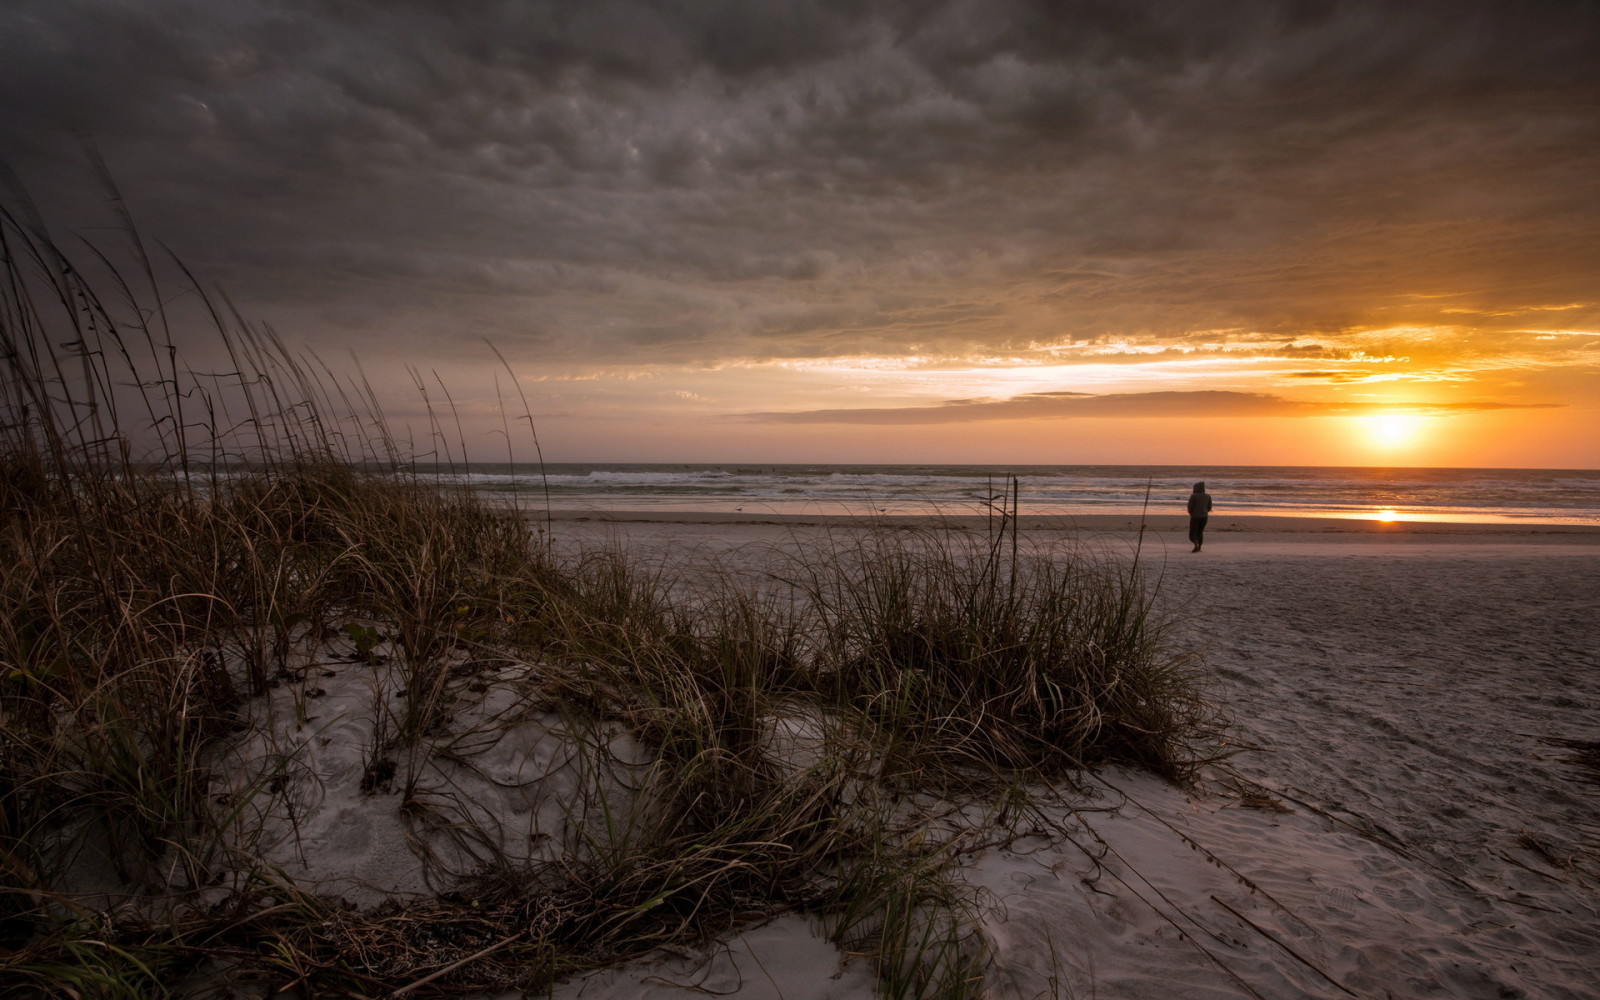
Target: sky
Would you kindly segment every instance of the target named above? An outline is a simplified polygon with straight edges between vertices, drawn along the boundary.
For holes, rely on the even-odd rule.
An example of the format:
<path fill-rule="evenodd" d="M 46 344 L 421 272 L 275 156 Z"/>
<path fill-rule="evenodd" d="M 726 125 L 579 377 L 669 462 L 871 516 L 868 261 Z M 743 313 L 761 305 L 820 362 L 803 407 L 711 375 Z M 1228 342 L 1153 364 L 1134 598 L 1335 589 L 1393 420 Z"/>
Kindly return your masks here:
<path fill-rule="evenodd" d="M 0 10 L 0 161 L 55 231 L 111 242 L 113 215 L 85 144 L 102 157 L 140 228 L 256 320 L 341 370 L 356 364 L 379 389 L 390 421 L 426 425 L 411 373 L 447 387 L 471 449 L 503 457 L 502 406 L 525 393 L 545 459 L 573 461 L 1365 465 L 1600 468 L 1600 7 L 1591 3 L 1366 2 L 738 0 L 486 2 L 424 0 L 9 0 Z"/>

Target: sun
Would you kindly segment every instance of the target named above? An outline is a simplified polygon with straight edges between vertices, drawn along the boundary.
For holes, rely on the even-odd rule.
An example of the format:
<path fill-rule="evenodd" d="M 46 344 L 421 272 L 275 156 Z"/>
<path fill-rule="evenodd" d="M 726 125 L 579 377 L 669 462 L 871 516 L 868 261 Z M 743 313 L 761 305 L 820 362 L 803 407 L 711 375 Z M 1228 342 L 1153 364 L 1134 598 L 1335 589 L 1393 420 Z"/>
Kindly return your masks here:
<path fill-rule="evenodd" d="M 1371 416 L 1357 418 L 1362 428 L 1373 445 L 1388 450 L 1405 448 L 1415 443 L 1426 422 L 1426 417 L 1411 414 L 1395 413 L 1384 413 Z"/>

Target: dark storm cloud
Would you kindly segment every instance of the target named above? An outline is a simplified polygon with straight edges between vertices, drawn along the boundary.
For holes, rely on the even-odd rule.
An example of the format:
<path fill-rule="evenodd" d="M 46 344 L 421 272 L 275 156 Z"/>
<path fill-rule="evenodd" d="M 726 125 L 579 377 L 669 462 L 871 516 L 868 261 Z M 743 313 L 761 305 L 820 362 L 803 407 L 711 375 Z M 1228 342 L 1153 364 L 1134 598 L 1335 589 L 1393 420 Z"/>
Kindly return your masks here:
<path fill-rule="evenodd" d="M 1511 404 L 1487 402 L 1441 404 L 1419 403 L 1322 403 L 1290 400 L 1271 394 L 1212 390 L 1098 394 L 1071 392 L 1030 393 L 1005 399 L 961 399 L 928 406 L 810 410 L 787 412 L 758 412 L 738 415 L 736 419 L 763 423 L 890 425 L 957 423 L 989 420 L 1088 417 L 1182 418 L 1351 416 L 1396 412 L 1435 415 L 1488 410 L 1549 408 L 1552 404 Z"/>
<path fill-rule="evenodd" d="M 389 349 L 441 350 L 488 334 L 518 358 L 706 360 L 884 352 L 1002 350 L 1043 336 L 1181 338 L 1191 329 L 1330 333 L 1373 320 L 1370 304 L 1445 285 L 1472 288 L 1488 309 L 1509 289 L 1531 304 L 1591 299 L 1599 212 L 1592 166 L 1600 157 L 1600 17 L 1589 4 L 1030 2 L 458 2 L 20 0 L 0 11 L 0 149 L 56 220 L 92 224 L 94 192 L 71 132 L 94 136 L 145 225 L 263 317 L 300 336 Z M 1433 315 L 1425 302 L 1376 318 L 1403 322 Z"/>

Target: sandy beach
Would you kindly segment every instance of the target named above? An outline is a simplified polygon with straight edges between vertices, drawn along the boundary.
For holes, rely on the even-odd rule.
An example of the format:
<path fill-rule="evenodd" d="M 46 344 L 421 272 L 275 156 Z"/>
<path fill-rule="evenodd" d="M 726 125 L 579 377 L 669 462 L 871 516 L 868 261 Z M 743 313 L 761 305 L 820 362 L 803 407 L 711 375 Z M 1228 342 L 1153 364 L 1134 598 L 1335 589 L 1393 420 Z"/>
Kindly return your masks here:
<path fill-rule="evenodd" d="M 1600 972 L 1600 616 L 1600 528 L 1215 517 L 1203 553 L 1190 553 L 1181 517 L 1162 518 L 1024 519 L 1015 537 L 1020 553 L 1142 573 L 1221 725 L 1195 729 L 1196 752 L 1213 759 L 1182 785 L 1127 767 L 1103 767 L 1049 784 L 899 785 L 867 779 L 847 794 L 887 803 L 893 822 L 871 828 L 873 844 L 910 836 L 940 854 L 942 944 L 964 950 L 957 967 L 990 998 L 1214 1000 L 1229 998 L 1594 998 Z M 439 899 L 460 910 L 485 871 L 556 870 L 583 851 L 573 839 L 610 831 L 657 754 L 623 714 L 563 710 L 548 692 L 603 673 L 599 660 L 564 666 L 485 650 L 444 661 L 439 715 L 424 739 L 403 746 L 391 734 L 414 700 L 395 659 L 361 657 L 357 629 L 317 643 L 258 700 L 222 768 L 240 802 L 292 761 L 281 806 L 262 798 L 259 829 L 246 841 L 269 867 L 326 901 L 321 920 L 357 913 L 424 931 Z M 707 994 L 753 1000 L 871 1000 L 884 994 L 878 945 L 842 946 L 805 901 L 755 900 L 735 931 L 708 941 L 687 932 L 651 944 L 552 972 L 556 1000 L 661 1000 Z M 692 602 L 707 582 L 778 593 L 788 575 L 850 553 L 872 532 L 896 532 L 912 546 L 957 532 L 984 546 L 985 521 L 874 520 L 574 512 L 532 523 L 568 555 L 620 548 L 634 565 L 660 566 Z M 459 946 L 424 938 L 367 953 L 360 968 L 423 985 L 520 938 L 526 919 Z M 792 701 L 770 703 L 759 723 L 761 760 L 777 774 L 806 775 L 828 739 L 823 716 Z M 116 883 L 107 870 L 79 871 L 85 893 Z M 429 973 L 384 969 L 427 954 Z"/>
<path fill-rule="evenodd" d="M 1041 788 L 1023 837 L 971 854 L 961 876 L 975 888 L 994 996 L 1135 998 L 1320 997 L 1594 997 L 1600 968 L 1600 775 L 1579 765 L 1569 741 L 1600 741 L 1600 530 L 1568 527 L 1213 517 L 1204 553 L 1190 554 L 1179 517 L 1149 517 L 1139 553 L 1208 673 L 1207 695 L 1230 720 L 1234 754 L 1186 789 L 1121 769 L 1095 774 L 1092 799 Z M 708 950 L 567 982 L 556 996 L 666 998 L 696 992 L 752 998 L 869 997 L 871 973 L 816 939 L 802 918 L 785 916 Z M 568 512 L 548 525 L 558 539 L 607 540 L 683 562 L 759 560 L 769 549 L 802 550 L 815 533 L 853 530 L 837 519 Z M 1023 521 L 1023 538 L 1040 549 L 1086 544 L 1125 559 L 1139 541 L 1138 526 L 1121 517 Z"/>

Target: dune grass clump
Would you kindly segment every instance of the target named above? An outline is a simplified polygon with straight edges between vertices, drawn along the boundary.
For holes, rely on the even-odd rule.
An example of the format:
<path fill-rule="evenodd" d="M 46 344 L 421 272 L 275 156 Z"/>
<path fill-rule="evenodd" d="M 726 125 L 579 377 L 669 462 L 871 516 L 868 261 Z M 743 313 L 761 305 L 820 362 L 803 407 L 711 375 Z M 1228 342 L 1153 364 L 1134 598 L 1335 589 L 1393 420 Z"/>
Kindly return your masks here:
<path fill-rule="evenodd" d="M 187 284 L 191 316 L 177 317 L 136 237 L 131 279 L 100 255 L 91 281 L 29 219 L 0 213 L 0 998 L 218 996 L 245 989 L 323 996 L 438 995 L 502 988 L 543 989 L 562 975 L 709 939 L 751 920 L 806 912 L 840 948 L 874 959 L 885 997 L 974 997 L 984 989 L 986 950 L 955 862 L 975 831 L 936 827 L 909 798 L 1057 777 L 1109 760 L 1181 775 L 1203 714 L 1140 579 L 1105 565 L 1019 555 L 1013 510 L 970 548 L 949 533 L 846 536 L 756 587 L 715 571 L 681 579 L 610 549 L 559 555 L 520 513 L 426 474 L 413 443 L 391 430 L 365 380 L 340 378 Z M 301 834 L 319 804 L 343 796 L 395 817 L 427 889 L 358 905 L 290 873 L 305 860 Z M 537 778 L 497 778 L 483 761 L 536 729 L 561 760 Z M 543 781 L 560 794 L 544 829 L 519 828 L 492 803 Z M 465 456 L 430 410 L 427 459 L 449 466 Z M 175 341 L 195 342 L 195 316 L 217 367 L 190 366 Z M 325 705 L 337 697 L 357 706 L 331 718 Z"/>
<path fill-rule="evenodd" d="M 805 569 L 804 583 L 820 633 L 816 665 L 818 685 L 830 703 L 861 712 L 884 737 L 894 766 L 914 774 L 929 768 L 950 776 L 1025 769 L 1056 776 L 1106 762 L 1129 763 L 1177 778 L 1195 761 L 1192 738 L 1204 728 L 1205 708 L 1197 698 L 1192 667 L 1170 640 L 1171 625 L 1154 608 L 1155 595 L 1135 573 L 1108 561 L 1030 555 L 1002 542 L 1015 521 L 1007 517 L 992 524 L 990 538 L 974 538 L 949 531 L 868 536 L 854 548 Z"/>

